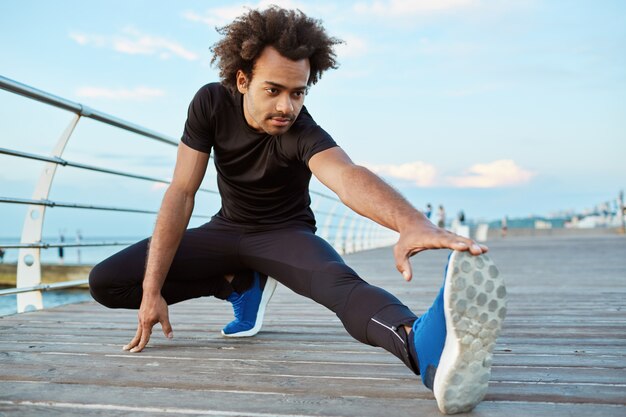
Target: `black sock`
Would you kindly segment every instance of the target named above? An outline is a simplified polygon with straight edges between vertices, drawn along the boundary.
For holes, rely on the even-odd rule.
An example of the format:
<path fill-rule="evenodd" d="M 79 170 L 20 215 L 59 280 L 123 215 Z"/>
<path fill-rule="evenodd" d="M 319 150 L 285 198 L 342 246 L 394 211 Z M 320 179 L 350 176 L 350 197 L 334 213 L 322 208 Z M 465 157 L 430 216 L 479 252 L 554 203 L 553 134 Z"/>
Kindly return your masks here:
<path fill-rule="evenodd" d="M 239 294 L 241 294 L 251 288 L 254 280 L 254 271 L 250 270 L 244 270 L 238 272 L 234 274 L 234 278 L 231 282 L 232 289 Z"/>
<path fill-rule="evenodd" d="M 408 347 L 409 359 L 414 370 L 417 375 L 420 375 L 419 363 L 417 354 L 414 343 L 414 338 L 412 337 L 408 337 L 407 346 Z"/>
<path fill-rule="evenodd" d="M 407 348 L 408 364 L 410 368 L 416 375 L 420 375 L 419 363 L 417 359 L 417 354 L 414 346 L 414 342 L 412 337 L 410 337 L 410 334 L 407 334 L 404 326 L 399 326 L 395 332 L 405 341 L 405 345 Z M 405 359 L 405 363 L 407 362 Z"/>

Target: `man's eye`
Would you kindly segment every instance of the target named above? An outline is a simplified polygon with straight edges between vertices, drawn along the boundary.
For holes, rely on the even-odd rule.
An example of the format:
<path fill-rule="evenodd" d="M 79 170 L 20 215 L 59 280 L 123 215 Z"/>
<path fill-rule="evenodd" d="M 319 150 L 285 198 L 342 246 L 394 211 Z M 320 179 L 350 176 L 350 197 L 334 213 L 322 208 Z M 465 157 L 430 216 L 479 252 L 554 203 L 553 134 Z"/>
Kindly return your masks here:
<path fill-rule="evenodd" d="M 274 88 L 266 88 L 266 90 L 270 95 L 274 95 L 278 93 L 278 89 Z"/>

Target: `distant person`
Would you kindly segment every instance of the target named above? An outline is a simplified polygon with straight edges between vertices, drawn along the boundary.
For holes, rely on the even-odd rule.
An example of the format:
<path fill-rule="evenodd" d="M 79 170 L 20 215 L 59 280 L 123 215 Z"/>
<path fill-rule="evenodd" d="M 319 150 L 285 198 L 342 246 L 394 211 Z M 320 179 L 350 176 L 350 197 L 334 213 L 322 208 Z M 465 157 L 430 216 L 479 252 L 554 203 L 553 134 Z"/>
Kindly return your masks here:
<path fill-rule="evenodd" d="M 308 90 L 326 70 L 336 67 L 334 48 L 340 41 L 327 35 L 319 20 L 309 18 L 301 12 L 273 6 L 263 11 L 250 10 L 219 31 L 224 37 L 212 48 L 222 81 L 201 87 L 190 104 L 171 183 L 163 199 L 152 237 L 132 245 L 95 266 L 89 276 L 92 296 L 107 307 L 139 309 L 136 334 L 123 350 L 140 353 L 149 342 L 154 324 L 160 323 L 166 337 L 173 337 L 167 305 L 203 296 L 213 296 L 232 301 L 236 318 L 221 331 L 227 337 L 256 335 L 275 284 L 269 275 L 295 292 L 316 301 L 335 312 L 350 335 L 362 343 L 382 347 L 400 359 L 433 391 L 441 410 L 448 413 L 468 411 L 481 401 L 487 391 L 494 343 L 505 314 L 505 288 L 495 265 L 484 253 L 488 248 L 435 226 L 396 191 L 365 167 L 358 166 L 316 122 L 303 104 Z M 445 248 L 454 250 L 448 262 L 446 278 L 431 308 L 419 318 L 394 295 L 363 280 L 326 241 L 316 235 L 315 217 L 310 207 L 309 182 L 313 174 L 351 209 L 399 233 L 399 240 L 393 249 L 396 267 L 407 281 L 413 277 L 409 257 L 426 249 Z M 222 207 L 209 222 L 197 228 L 187 229 L 198 189 L 204 177 L 213 152 Z M 474 283 L 480 297 L 461 286 L 462 282 Z"/>
<path fill-rule="evenodd" d="M 444 205 L 439 205 L 437 215 L 437 226 L 440 228 L 445 228 L 446 216 L 445 210 L 443 206 Z"/>
<path fill-rule="evenodd" d="M 3 263 L 5 254 L 6 253 L 4 249 L 0 247 L 0 263 Z"/>
<path fill-rule="evenodd" d="M 508 221 L 507 216 L 504 216 L 501 222 L 501 234 L 502 238 L 505 238 L 507 236 L 508 228 Z"/>
<path fill-rule="evenodd" d="M 81 265 L 81 245 L 80 247 L 82 240 L 82 233 L 80 229 L 77 229 L 76 232 L 76 242 L 78 246 L 77 247 L 77 264 Z"/>
<path fill-rule="evenodd" d="M 425 210 L 424 214 L 430 221 L 432 214 L 432 205 L 429 203 L 428 203 Z"/>
<path fill-rule="evenodd" d="M 458 213 L 458 220 L 460 225 L 464 225 L 465 223 L 465 215 L 463 210 L 460 210 Z"/>
<path fill-rule="evenodd" d="M 62 265 L 64 264 L 64 248 L 62 245 L 64 244 L 65 240 L 64 233 L 62 232 L 60 232 L 60 236 L 59 241 L 60 239 L 60 245 L 58 248 L 58 250 L 59 264 Z"/>

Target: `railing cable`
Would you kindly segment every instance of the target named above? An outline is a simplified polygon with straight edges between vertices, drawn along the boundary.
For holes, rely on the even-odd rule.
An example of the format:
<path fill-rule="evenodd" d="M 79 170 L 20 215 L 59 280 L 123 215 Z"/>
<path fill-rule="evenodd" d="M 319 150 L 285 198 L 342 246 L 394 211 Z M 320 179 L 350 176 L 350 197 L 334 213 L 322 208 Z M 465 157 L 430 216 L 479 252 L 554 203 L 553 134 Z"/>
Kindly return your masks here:
<path fill-rule="evenodd" d="M 37 243 L 21 244 L 4 243 L 0 242 L 0 247 L 7 249 L 12 249 L 31 248 L 38 249 L 61 248 L 69 248 L 74 247 L 78 248 L 89 247 L 97 247 L 120 246 L 127 246 L 136 243 L 135 241 L 121 242 L 113 241 L 115 242 L 110 242 L 102 241 L 104 242 L 78 243 L 49 243 L 43 242 Z"/>
<path fill-rule="evenodd" d="M 0 203 L 7 203 L 31 205 L 37 205 L 49 207 L 55 207 L 72 208 L 85 209 L 135 213 L 154 214 L 158 214 L 159 211 L 139 209 L 92 205 L 73 203 L 60 202 L 48 200 L 39 200 L 4 197 L 0 196 Z M 192 215 L 192 217 L 201 218 L 210 218 L 213 216 L 199 215 Z"/>
<path fill-rule="evenodd" d="M 0 147 L 0 154 L 4 154 L 17 157 L 54 163 L 59 165 L 94 171 L 136 179 L 166 184 L 171 184 L 171 181 L 165 179 L 130 173 L 111 169 L 105 168 L 69 161 L 59 157 L 52 157 L 30 153 Z M 219 192 L 217 191 L 205 188 L 200 188 L 199 191 L 215 194 L 219 194 Z"/>

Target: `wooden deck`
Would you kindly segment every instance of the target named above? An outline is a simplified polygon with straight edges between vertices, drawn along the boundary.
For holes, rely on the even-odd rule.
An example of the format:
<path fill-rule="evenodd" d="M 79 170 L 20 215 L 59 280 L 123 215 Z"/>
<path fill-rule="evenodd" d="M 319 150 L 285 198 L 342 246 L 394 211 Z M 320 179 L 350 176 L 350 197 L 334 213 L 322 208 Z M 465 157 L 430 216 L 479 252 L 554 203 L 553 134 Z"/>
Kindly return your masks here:
<path fill-rule="evenodd" d="M 136 311 L 108 310 L 92 302 L 0 318 L 0 416 L 386 416 L 440 416 L 432 395 L 400 361 L 380 349 L 362 345 L 350 338 L 332 313 L 280 286 L 268 309 L 264 330 L 255 338 L 230 341 L 219 336 L 220 327 L 231 319 L 229 305 L 214 299 L 200 299 L 172 306 L 170 313 L 176 339 L 168 342 L 157 328 L 148 349 L 139 354 L 124 353 L 120 347 L 131 339 L 136 326 Z M 477 416 L 626 416 L 626 237 L 620 236 L 514 239 L 492 241 L 491 254 L 507 280 L 509 292 L 509 314 L 496 351 L 490 387 L 485 401 L 471 414 Z M 347 256 L 347 261 L 369 281 L 389 289 L 419 314 L 428 307 L 440 284 L 446 252 L 423 253 L 414 258 L 415 280 L 407 285 L 395 271 L 389 248 Z"/>

